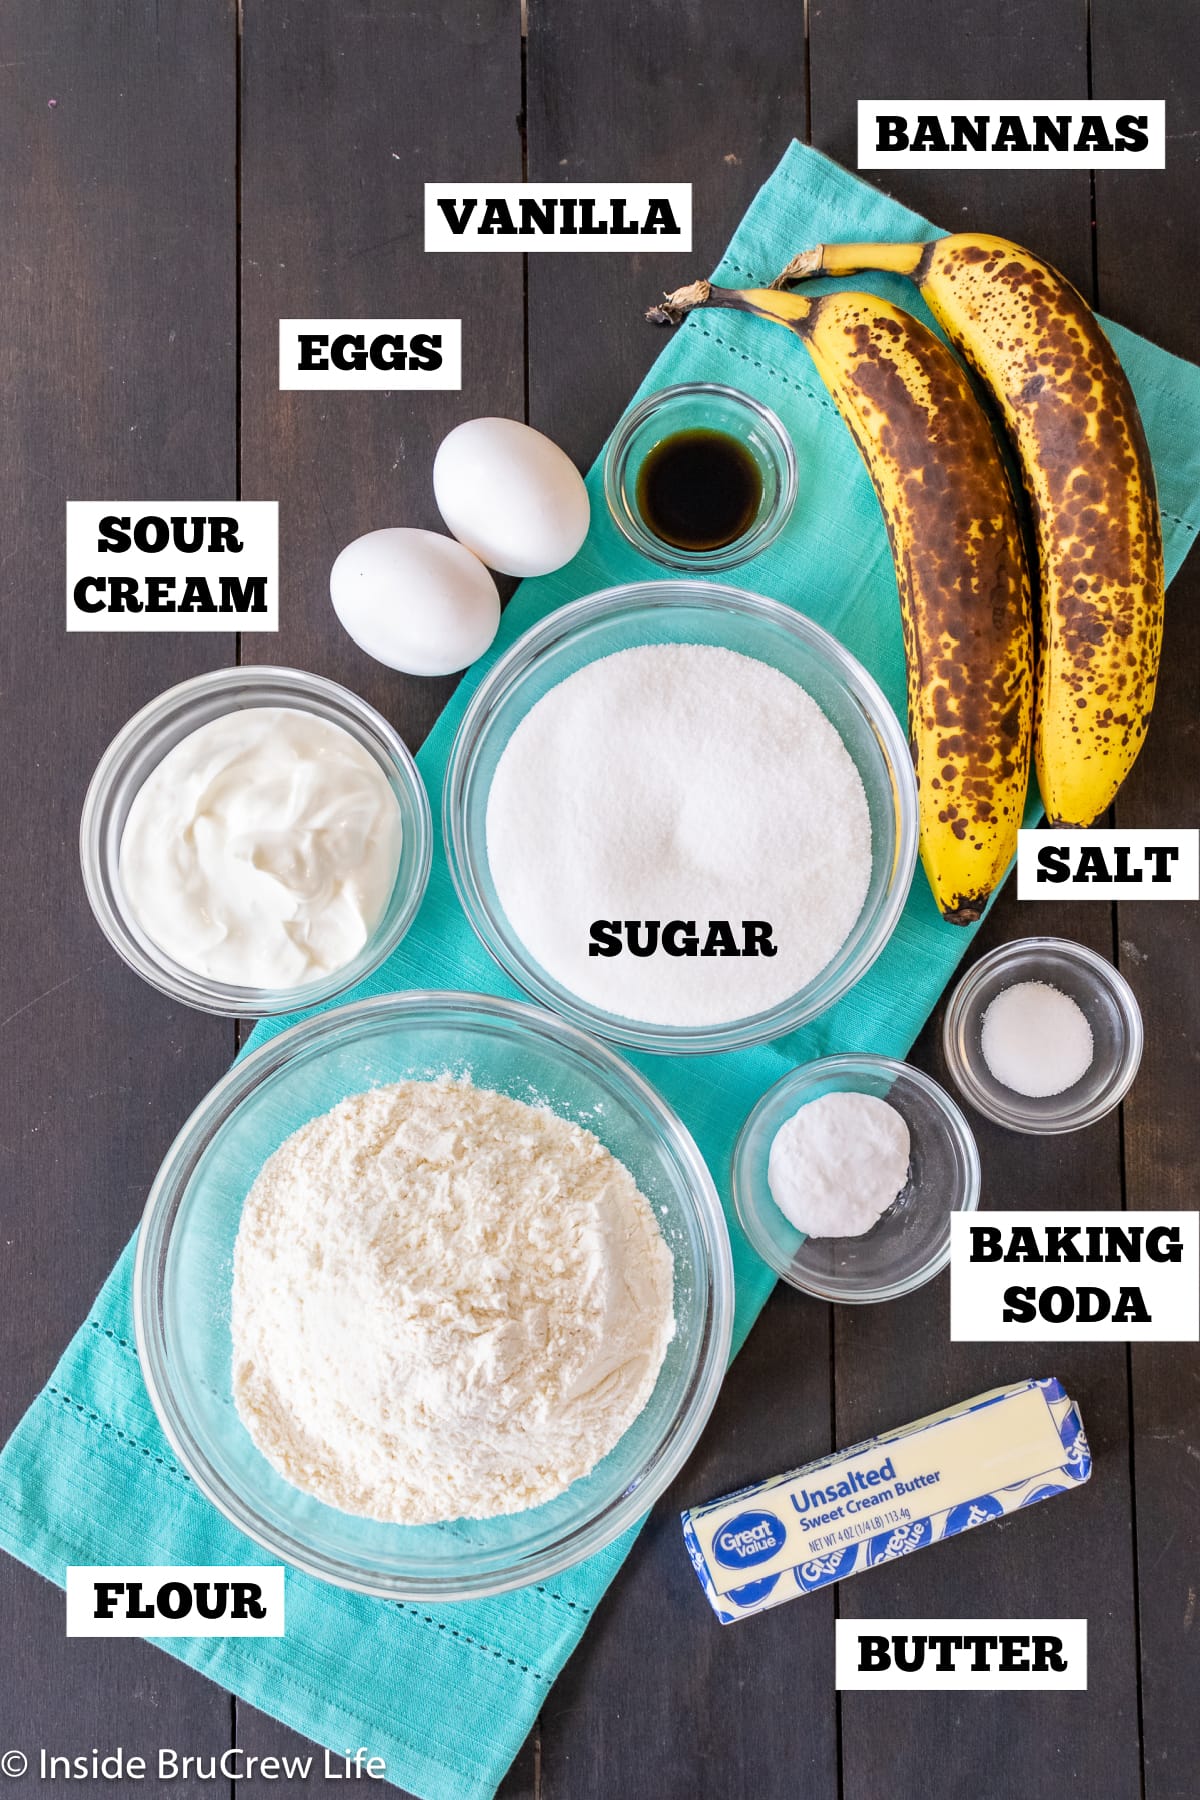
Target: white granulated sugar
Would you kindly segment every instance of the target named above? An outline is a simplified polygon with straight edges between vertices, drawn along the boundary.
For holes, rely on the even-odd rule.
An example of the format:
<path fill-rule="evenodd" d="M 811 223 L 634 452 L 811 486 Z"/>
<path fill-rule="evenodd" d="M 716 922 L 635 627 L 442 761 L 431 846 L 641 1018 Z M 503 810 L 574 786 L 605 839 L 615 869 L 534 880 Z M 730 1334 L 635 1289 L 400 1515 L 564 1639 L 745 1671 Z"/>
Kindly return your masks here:
<path fill-rule="evenodd" d="M 871 1229 L 904 1189 L 908 1179 L 910 1140 L 908 1125 L 899 1112 L 880 1097 L 843 1090 L 826 1094 L 802 1106 L 776 1133 L 769 1152 L 768 1183 L 773 1200 L 796 1229 L 816 1238 L 859 1236 Z"/>
<path fill-rule="evenodd" d="M 871 874 L 871 824 L 863 782 L 839 735 L 814 701 L 789 677 L 755 658 L 714 646 L 675 644 L 618 651 L 571 675 L 539 700 L 517 727 L 497 764 L 487 807 L 487 849 L 492 879 L 510 925 L 542 968 L 575 995 L 607 1011 L 644 1022 L 697 1028 L 744 1018 L 788 999 L 820 973 L 844 943 L 861 912 Z M 709 921 L 729 921 L 740 944 L 744 919 L 768 921 L 778 953 L 774 957 L 634 955 L 589 956 L 590 926 L 596 920 L 696 920 L 702 941 Z"/>
<path fill-rule="evenodd" d="M 1044 1098 L 1061 1094 L 1078 1083 L 1090 1068 L 1094 1055 L 1093 1035 L 1087 1018 L 1075 1000 L 1045 981 L 1018 982 L 998 993 L 985 1010 L 981 1028 L 981 1050 L 990 1072 L 1001 1085 L 1025 1097 Z"/>
<path fill-rule="evenodd" d="M 650 1397 L 673 1332 L 672 1259 L 652 1211 L 629 1173 L 592 1134 L 544 1109 L 447 1077 L 431 1082 L 403 1082 L 352 1096 L 297 1131 L 268 1159 L 246 1199 L 235 1249 L 232 1313 L 234 1395 L 239 1413 L 258 1449 L 290 1483 L 332 1506 L 379 1520 L 413 1525 L 510 1513 L 550 1500 L 591 1469 L 615 1445 Z"/>

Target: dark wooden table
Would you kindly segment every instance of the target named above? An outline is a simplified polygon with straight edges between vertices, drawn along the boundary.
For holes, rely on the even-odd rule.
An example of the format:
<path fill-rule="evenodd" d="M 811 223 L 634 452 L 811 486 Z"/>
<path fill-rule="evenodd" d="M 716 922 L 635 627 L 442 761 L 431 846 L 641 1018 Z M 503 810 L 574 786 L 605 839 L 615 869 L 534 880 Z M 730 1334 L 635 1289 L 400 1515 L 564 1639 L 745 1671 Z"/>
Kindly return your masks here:
<path fill-rule="evenodd" d="M 310 667 L 359 689 L 417 745 L 450 686 L 395 676 L 359 655 L 330 612 L 326 573 L 345 541 L 383 523 L 437 526 L 429 464 L 443 431 L 472 413 L 526 416 L 587 464 L 659 345 L 638 310 L 659 288 L 707 268 L 793 134 L 852 164 L 858 96 L 1167 97 L 1167 172 L 895 175 L 893 191 L 940 223 L 1005 232 L 1048 255 L 1106 312 L 1185 356 L 1200 357 L 1195 218 L 1200 156 L 1200 11 L 1181 0 L 811 0 L 528 0 L 457 0 L 419 7 L 364 0 L 7 0 L 0 14 L 0 413 L 4 855 L 0 1435 L 31 1401 L 132 1228 L 162 1151 L 236 1048 L 234 1026 L 179 1009 L 140 984 L 107 949 L 84 904 L 75 849 L 80 800 L 97 756 L 128 715 L 173 681 L 244 656 Z M 1061 1346 L 1034 1359 L 1080 1398 L 1097 1461 L 1082 1495 L 727 1631 L 712 1622 L 680 1549 L 677 1508 L 1030 1370 L 1029 1350 L 949 1345 L 945 1279 L 890 1307 L 835 1311 L 779 1290 L 734 1368 L 700 1449 L 653 1519 L 546 1705 L 502 1792 L 551 1800 L 729 1800 L 766 1797 L 1031 1800 L 1195 1800 L 1200 1686 L 1200 1367 L 1194 1347 Z M 1196 1203 L 1197 909 L 1166 904 L 1021 907 L 1007 895 L 976 948 L 1034 929 L 1074 935 L 1120 962 L 1142 1001 L 1149 1039 L 1141 1076 L 1120 1116 L 1065 1140 L 1027 1141 L 978 1126 L 988 1204 L 1164 1207 Z M 223 498 L 236 494 L 280 501 L 283 626 L 277 638 L 65 636 L 61 617 L 65 499 Z M 147 1645 L 64 1640 L 62 1596 L 6 1559 L 0 1567 L 0 1746 L 286 1750 L 291 1734 Z M 694 256 L 425 257 L 421 248 L 424 179 L 679 178 L 695 183 Z M 831 1636 L 843 1615 L 1088 1615 L 1092 1674 L 1087 1694 L 834 1696 Z M 388 316 L 462 316 L 465 365 L 461 395 L 279 393 L 279 316 Z M 1164 680 L 1147 750 L 1119 802 L 1120 820 L 1141 826 L 1195 822 L 1200 559 L 1170 593 Z M 936 1020 L 916 1058 L 938 1072 Z M 281 1789 L 248 1781 L 242 1800 Z"/>

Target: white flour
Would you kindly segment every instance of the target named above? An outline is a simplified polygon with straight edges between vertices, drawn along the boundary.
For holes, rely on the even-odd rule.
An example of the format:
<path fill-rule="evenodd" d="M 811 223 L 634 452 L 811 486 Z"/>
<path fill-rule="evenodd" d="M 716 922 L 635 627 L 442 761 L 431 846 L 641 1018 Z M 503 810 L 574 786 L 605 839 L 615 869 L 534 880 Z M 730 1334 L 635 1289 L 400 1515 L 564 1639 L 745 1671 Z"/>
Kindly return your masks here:
<path fill-rule="evenodd" d="M 742 1019 L 785 1000 L 813 979 L 840 949 L 862 910 L 871 871 L 871 825 L 862 781 L 836 730 L 811 698 L 791 679 L 757 659 L 713 646 L 675 644 L 631 649 L 596 660 L 549 691 L 519 723 L 497 764 L 487 808 L 487 851 L 497 895 L 515 932 L 545 971 L 583 1000 L 631 1019 L 675 1026 L 702 1026 Z M 776 955 L 743 956 L 589 955 L 589 933 L 596 919 L 696 921 L 702 942 L 708 921 L 729 921 L 740 941 L 744 919 L 771 924 Z"/>
<path fill-rule="evenodd" d="M 869 1231 L 906 1186 L 910 1156 L 910 1131 L 900 1112 L 875 1095 L 836 1090 L 803 1105 L 776 1133 L 769 1152 L 768 1183 L 773 1200 L 792 1224 L 810 1237 L 855 1237 Z"/>
<path fill-rule="evenodd" d="M 408 1525 L 509 1513 L 549 1500 L 591 1469 L 616 1443 L 649 1399 L 673 1331 L 672 1258 L 650 1207 L 626 1169 L 590 1133 L 550 1112 L 448 1077 L 432 1082 L 405 1082 L 352 1096 L 296 1132 L 267 1160 L 246 1201 L 235 1249 L 232 1320 L 234 1394 L 239 1413 L 262 1454 L 295 1486 L 344 1511 Z"/>

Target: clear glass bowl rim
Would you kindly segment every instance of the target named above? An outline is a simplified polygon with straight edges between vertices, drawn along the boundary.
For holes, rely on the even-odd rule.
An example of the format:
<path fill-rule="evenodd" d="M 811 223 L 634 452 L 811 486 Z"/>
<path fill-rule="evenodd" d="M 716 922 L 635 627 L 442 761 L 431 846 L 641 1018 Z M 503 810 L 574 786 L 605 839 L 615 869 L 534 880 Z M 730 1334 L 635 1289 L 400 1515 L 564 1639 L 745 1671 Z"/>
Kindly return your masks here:
<path fill-rule="evenodd" d="M 1117 967 L 1086 946 L 1069 939 L 1041 935 L 1011 940 L 986 954 L 960 977 L 947 1004 L 942 1030 L 943 1053 L 950 1073 L 967 1102 L 989 1120 L 1007 1129 L 1028 1135 L 1061 1135 L 1086 1127 L 1107 1116 L 1124 1100 L 1136 1076 L 1144 1048 L 1144 1028 L 1140 1008 L 1128 981 Z M 1047 952 L 1074 962 L 1111 995 L 1125 1028 L 1123 1052 L 1109 1083 L 1089 1105 L 1037 1117 L 1022 1109 L 1020 1096 L 1007 1108 L 977 1082 L 968 1058 L 962 1053 L 961 1040 L 983 983 L 1004 967 Z M 1039 979 L 1037 975 L 1026 974 L 1025 979 Z"/>
<path fill-rule="evenodd" d="M 724 1212 L 709 1170 L 687 1128 L 651 1084 L 609 1046 L 540 1008 L 491 996 L 450 990 L 413 990 L 351 1002 L 297 1023 L 233 1064 L 189 1117 L 164 1157 L 146 1203 L 137 1239 L 133 1283 L 135 1337 L 147 1390 L 165 1435 L 198 1488 L 237 1529 L 288 1564 L 332 1584 L 384 1598 L 441 1601 L 483 1597 L 548 1579 L 599 1551 L 642 1516 L 681 1470 L 706 1424 L 725 1374 L 731 1346 L 735 1292 L 731 1247 Z M 685 1172 L 705 1251 L 708 1286 L 700 1349 L 684 1403 L 665 1427 L 652 1475 L 634 1483 L 591 1520 L 505 1571 L 423 1581 L 380 1573 L 372 1577 L 351 1564 L 320 1556 L 276 1531 L 213 1470 L 188 1429 L 175 1398 L 163 1340 L 160 1275 L 193 1168 L 218 1129 L 261 1082 L 311 1045 L 388 1015 L 400 1020 L 432 1014 L 445 1018 L 485 1015 L 517 1038 L 532 1031 L 598 1065 L 627 1088 Z"/>
<path fill-rule="evenodd" d="M 829 1008 L 858 982 L 886 947 L 903 911 L 916 869 L 919 825 L 916 780 L 904 728 L 873 677 L 830 633 L 790 605 L 724 584 L 683 580 L 648 580 L 602 590 L 561 607 L 523 633 L 482 680 L 460 722 L 448 756 L 442 793 L 443 838 L 454 889 L 476 936 L 507 975 L 533 1000 L 610 1042 L 641 1051 L 664 1054 L 709 1054 L 765 1042 L 797 1029 Z M 812 649 L 862 707 L 891 765 L 896 832 L 891 883 L 872 928 L 827 988 L 821 974 L 805 991 L 759 1014 L 713 1027 L 675 1027 L 640 1023 L 602 1012 L 559 986 L 526 956 L 512 952 L 494 927 L 477 872 L 486 862 L 486 846 L 475 847 L 466 828 L 465 797 L 478 741 L 495 711 L 544 653 L 589 625 L 646 609 L 669 611 L 673 606 L 736 613 L 778 625 Z"/>
<path fill-rule="evenodd" d="M 609 515 L 626 540 L 646 558 L 666 567 L 693 573 L 727 571 L 762 553 L 777 537 L 793 511 L 798 489 L 798 469 L 794 445 L 780 418 L 771 408 L 741 390 L 716 382 L 679 383 L 653 392 L 631 408 L 620 421 L 609 440 L 603 460 L 603 488 Z M 628 497 L 626 482 L 626 459 L 635 434 L 658 412 L 684 398 L 707 396 L 717 396 L 753 416 L 776 448 L 779 491 L 769 512 L 744 536 L 711 551 L 688 551 L 666 544 L 644 526 L 635 505 Z"/>
<path fill-rule="evenodd" d="M 943 1086 L 925 1072 L 904 1061 L 873 1053 L 856 1052 L 831 1055 L 797 1066 L 772 1085 L 751 1110 L 737 1138 L 732 1155 L 732 1192 L 736 1216 L 753 1250 L 782 1279 L 797 1290 L 834 1304 L 871 1304 L 896 1299 L 925 1285 L 948 1265 L 950 1254 L 949 1238 L 929 1260 L 905 1279 L 852 1293 L 835 1290 L 814 1279 L 800 1279 L 793 1266 L 784 1263 L 760 1232 L 744 1197 L 749 1180 L 747 1166 L 762 1115 L 782 1099 L 800 1098 L 806 1091 L 833 1078 L 868 1074 L 900 1077 L 912 1083 L 930 1100 L 946 1125 L 965 1175 L 964 1186 L 949 1212 L 969 1212 L 978 1209 L 981 1187 L 981 1168 L 977 1144 L 962 1110 Z"/>
<path fill-rule="evenodd" d="M 353 691 L 325 677 L 281 665 L 238 665 L 196 675 L 161 692 L 129 718 L 108 744 L 90 780 L 82 808 L 79 833 L 80 859 L 85 891 L 96 920 L 108 941 L 130 968 L 151 986 L 198 1011 L 226 1017 L 270 1017 L 326 1003 L 372 973 L 402 940 L 416 916 L 428 882 L 432 857 L 432 813 L 424 782 L 409 749 L 385 717 Z M 407 864 L 407 884 L 392 917 L 385 917 L 356 957 L 318 982 L 283 990 L 242 987 L 213 981 L 152 952 L 131 930 L 106 891 L 106 820 L 113 791 L 131 757 L 159 723 L 182 705 L 227 695 L 232 703 L 260 684 L 278 690 L 267 703 L 300 706 L 314 698 L 349 714 L 371 739 L 408 797 L 412 841 L 401 846 L 401 872 Z M 114 889 L 120 881 L 115 867 L 107 875 Z"/>

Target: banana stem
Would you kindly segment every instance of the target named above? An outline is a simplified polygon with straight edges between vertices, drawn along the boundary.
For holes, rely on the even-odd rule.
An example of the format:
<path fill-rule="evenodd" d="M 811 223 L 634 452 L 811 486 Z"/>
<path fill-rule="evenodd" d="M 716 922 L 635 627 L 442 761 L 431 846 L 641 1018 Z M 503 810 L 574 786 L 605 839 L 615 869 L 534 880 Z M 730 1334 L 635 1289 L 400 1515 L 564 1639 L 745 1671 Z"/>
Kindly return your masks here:
<path fill-rule="evenodd" d="M 699 280 L 664 295 L 661 303 L 647 310 L 646 315 L 647 320 L 658 325 L 678 325 L 692 310 L 712 303 L 713 286 L 706 280 Z"/>
<path fill-rule="evenodd" d="M 661 325 L 677 325 L 694 309 L 714 307 L 743 311 L 795 329 L 804 321 L 809 319 L 821 302 L 794 295 L 763 289 L 738 290 L 716 286 L 707 280 L 699 280 L 665 295 L 662 302 L 647 310 L 646 317 L 650 322 Z"/>
<path fill-rule="evenodd" d="M 826 246 L 819 245 L 814 248 L 800 253 L 792 258 L 770 283 L 771 290 L 783 289 L 789 283 L 817 276 L 823 273 L 823 260 Z"/>
<path fill-rule="evenodd" d="M 843 276 L 868 270 L 895 273 L 907 276 L 918 276 L 922 261 L 929 249 L 928 243 L 857 243 L 820 245 L 794 256 L 770 284 L 772 288 L 781 288 L 789 283 L 820 275 Z"/>

